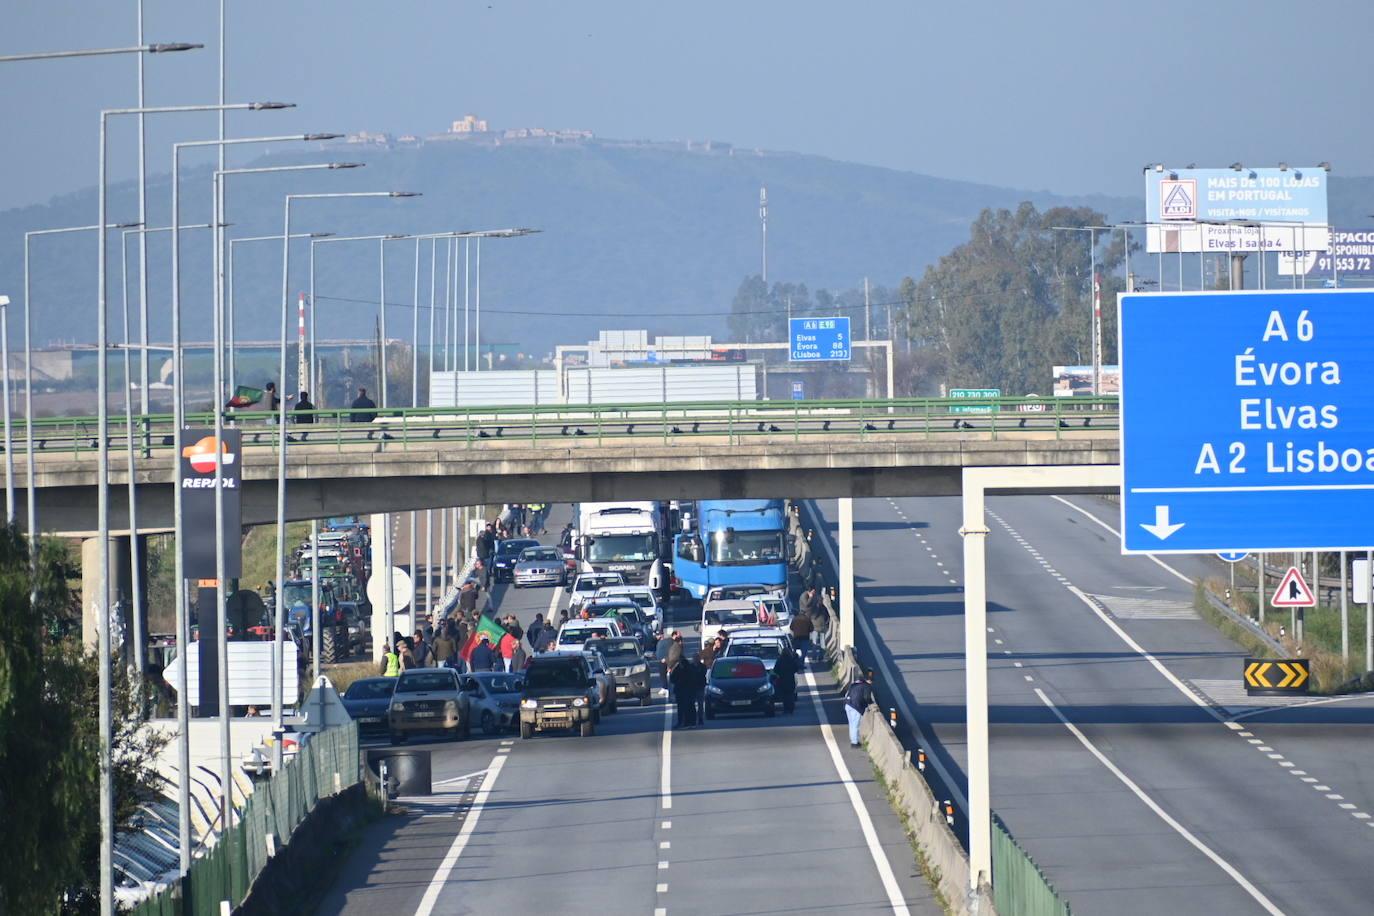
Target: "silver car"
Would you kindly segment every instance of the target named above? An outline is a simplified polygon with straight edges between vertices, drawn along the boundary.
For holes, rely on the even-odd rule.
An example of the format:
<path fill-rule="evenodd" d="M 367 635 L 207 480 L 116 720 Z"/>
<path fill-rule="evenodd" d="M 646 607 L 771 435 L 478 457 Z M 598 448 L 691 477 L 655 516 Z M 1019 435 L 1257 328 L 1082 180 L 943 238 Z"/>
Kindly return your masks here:
<path fill-rule="evenodd" d="M 566 570 L 565 562 L 561 552 L 557 547 L 538 546 L 524 549 L 513 569 L 512 581 L 515 588 L 542 585 L 562 586 L 565 582 Z"/>
<path fill-rule="evenodd" d="M 415 732 L 438 733 L 450 738 L 466 737 L 470 732 L 471 716 L 469 698 L 462 693 L 457 672 L 448 668 L 419 668 L 405 671 L 399 677 L 388 708 L 387 722 L 391 743 L 396 745 Z"/>
<path fill-rule="evenodd" d="M 472 721 L 481 727 L 484 734 L 495 735 L 509 728 L 517 728 L 519 721 L 519 706 L 523 684 L 523 676 L 517 673 L 497 672 L 475 672 L 462 677 L 463 691 L 469 699 Z"/>

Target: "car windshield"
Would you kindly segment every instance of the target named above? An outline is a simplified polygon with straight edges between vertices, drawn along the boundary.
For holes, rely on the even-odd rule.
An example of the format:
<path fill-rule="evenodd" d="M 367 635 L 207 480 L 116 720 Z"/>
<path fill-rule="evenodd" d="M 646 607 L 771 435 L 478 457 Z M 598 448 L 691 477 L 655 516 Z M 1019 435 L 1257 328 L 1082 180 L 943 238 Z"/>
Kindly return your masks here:
<path fill-rule="evenodd" d="M 483 688 L 492 693 L 516 693 L 520 691 L 522 684 L 522 679 L 519 675 L 505 674 L 499 674 L 485 675 L 479 674 L 475 676 Z"/>
<path fill-rule="evenodd" d="M 588 558 L 591 562 L 640 562 L 655 559 L 655 536 L 651 533 L 633 535 L 599 534 L 590 539 Z"/>
<path fill-rule="evenodd" d="M 712 536 L 712 562 L 718 565 L 744 565 L 781 562 L 784 556 L 783 547 L 783 533 L 779 531 L 743 531 L 735 530 L 732 537 L 728 531 L 715 531 Z"/>
<path fill-rule="evenodd" d="M 617 575 L 613 577 L 582 577 L 578 579 L 575 585 L 575 591 L 580 593 L 587 592 L 595 592 L 600 588 L 609 585 L 621 583 L 621 578 Z"/>
<path fill-rule="evenodd" d="M 728 645 L 727 656 L 752 656 L 767 660 L 776 660 L 780 654 L 780 645 L 776 642 L 758 642 L 740 643 L 733 641 Z"/>
<path fill-rule="evenodd" d="M 581 688 L 585 686 L 585 674 L 582 665 L 572 661 L 545 662 L 535 661 L 525 672 L 525 689 L 560 688 Z"/>
<path fill-rule="evenodd" d="M 397 693 L 421 692 L 450 690 L 454 689 L 454 679 L 452 673 L 445 671 L 421 671 L 404 673 L 399 679 L 395 689 Z"/>
<path fill-rule="evenodd" d="M 311 602 L 311 585 L 288 585 L 283 589 L 283 599 L 287 607 L 297 604 L 304 604 L 308 607 Z"/>
<path fill-rule="evenodd" d="M 606 627 L 585 627 L 569 628 L 565 627 L 560 633 L 557 640 L 559 644 L 575 644 L 580 645 L 590 639 L 608 637 L 612 635 L 610 629 Z"/>
<path fill-rule="evenodd" d="M 704 615 L 706 624 L 731 625 L 745 623 L 757 623 L 757 609 L 740 609 L 738 610 L 707 610 Z"/>
<path fill-rule="evenodd" d="M 528 548 L 522 551 L 520 555 L 521 561 L 538 561 L 559 562 L 563 561 L 561 555 L 555 548 L 543 547 L 537 548 Z"/>
<path fill-rule="evenodd" d="M 497 550 L 497 555 L 501 557 L 509 557 L 518 555 L 527 548 L 538 547 L 538 542 L 530 539 L 507 539 L 499 543 Z"/>
<path fill-rule="evenodd" d="M 766 669 L 762 662 L 755 658 L 727 658 L 716 661 L 712 668 L 711 674 L 714 679 L 749 678 L 761 678 L 765 676 Z"/>
<path fill-rule="evenodd" d="M 756 583 L 751 585 L 731 586 L 722 587 L 716 590 L 716 597 L 727 600 L 743 600 L 764 593 L 765 587 Z"/>
<path fill-rule="evenodd" d="M 597 649 L 609 663 L 615 664 L 633 660 L 637 661 L 641 657 L 637 641 L 632 639 L 617 639 L 615 640 L 597 640 L 595 646 L 588 642 L 588 647 Z"/>
<path fill-rule="evenodd" d="M 346 699 L 360 700 L 371 699 L 381 699 L 390 697 L 396 688 L 396 679 L 391 678 L 371 679 L 356 681 L 351 684 L 344 695 Z"/>

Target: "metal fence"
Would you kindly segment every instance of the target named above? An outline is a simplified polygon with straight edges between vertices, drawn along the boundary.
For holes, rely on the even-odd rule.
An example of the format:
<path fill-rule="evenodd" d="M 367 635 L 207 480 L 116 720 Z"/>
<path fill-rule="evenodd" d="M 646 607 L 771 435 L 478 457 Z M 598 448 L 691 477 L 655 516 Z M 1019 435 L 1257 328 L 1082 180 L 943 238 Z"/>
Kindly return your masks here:
<path fill-rule="evenodd" d="M 735 443 L 761 437 L 790 438 L 795 442 L 826 436 L 861 439 L 890 435 L 927 439 L 964 436 L 1011 437 L 1029 435 L 1058 438 L 1069 432 L 1111 433 L 1119 429 L 1119 403 L 1115 397 L 1074 398 L 1030 397 L 1022 398 L 915 398 L 788 401 L 711 401 L 662 403 L 369 409 L 364 413 L 346 408 L 288 412 L 290 442 L 341 447 L 371 442 L 391 449 L 432 448 L 437 441 L 469 448 L 501 443 L 600 442 L 606 439 L 657 440 L 663 444 L 722 436 Z M 35 418 L 33 425 L 34 452 L 79 455 L 99 448 L 98 420 L 94 417 Z M 225 422 L 244 431 L 244 447 L 276 448 L 280 431 L 273 425 L 274 415 L 264 411 L 225 411 Z M 134 445 L 148 452 L 169 448 L 173 440 L 173 417 L 162 413 L 134 417 Z M 123 416 L 110 417 L 106 435 L 112 449 L 125 449 L 129 440 Z M 213 413 L 187 413 L 187 426 L 212 426 Z M 27 423 L 16 433 L 15 450 L 27 448 Z"/>
<path fill-rule="evenodd" d="M 206 854 L 194 860 L 188 874 L 164 891 L 133 909 L 134 916 L 220 916 L 222 901 L 237 909 L 274 851 L 289 842 L 294 831 L 321 799 L 330 797 L 358 783 L 362 777 L 356 724 L 351 723 L 316 734 L 267 782 L 250 795 L 238 813 L 238 820 Z"/>
<path fill-rule="evenodd" d="M 999 818 L 994 813 L 992 837 L 993 896 L 995 908 L 999 916 L 1070 916 L 1069 903 L 1061 897 L 1040 869 L 1011 836 Z"/>

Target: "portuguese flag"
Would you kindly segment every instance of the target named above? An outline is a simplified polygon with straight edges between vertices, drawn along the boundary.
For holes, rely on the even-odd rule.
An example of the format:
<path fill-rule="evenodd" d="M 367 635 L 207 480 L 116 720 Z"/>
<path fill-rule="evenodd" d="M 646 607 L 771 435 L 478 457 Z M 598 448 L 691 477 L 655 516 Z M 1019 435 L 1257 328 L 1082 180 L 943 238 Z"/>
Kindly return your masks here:
<path fill-rule="evenodd" d="M 236 389 L 234 396 L 229 400 L 226 406 L 233 408 L 242 408 L 254 405 L 261 401 L 265 393 L 264 389 L 240 385 Z"/>
<path fill-rule="evenodd" d="M 486 633 L 492 646 L 503 657 L 513 651 L 517 643 L 514 637 L 506 630 L 486 614 L 482 614 L 473 633 L 460 649 L 460 655 L 466 663 L 470 664 L 471 654 L 479 643 L 481 634 Z"/>

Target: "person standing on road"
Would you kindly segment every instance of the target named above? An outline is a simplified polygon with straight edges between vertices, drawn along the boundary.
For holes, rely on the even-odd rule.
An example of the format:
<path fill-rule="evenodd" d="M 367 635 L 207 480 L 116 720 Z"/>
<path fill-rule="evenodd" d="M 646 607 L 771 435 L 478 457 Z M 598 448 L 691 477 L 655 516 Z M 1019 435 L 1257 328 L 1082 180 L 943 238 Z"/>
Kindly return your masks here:
<path fill-rule="evenodd" d="M 478 599 L 477 584 L 471 579 L 467 579 L 461 586 L 459 594 L 458 607 L 461 616 L 466 616 L 475 612 Z"/>
<path fill-rule="evenodd" d="M 399 643 L 398 650 L 400 657 L 400 668 L 402 672 L 414 669 L 419 666 L 414 654 L 414 650 L 410 638 L 402 638 Z"/>
<path fill-rule="evenodd" d="M 476 538 L 475 546 L 477 559 L 487 568 L 491 568 L 496 546 L 496 533 L 494 524 L 488 523 Z"/>
<path fill-rule="evenodd" d="M 810 617 L 814 617 L 814 612 L 816 607 L 821 604 L 821 596 L 814 582 L 809 584 L 800 597 L 798 607 L 800 614 Z"/>
<path fill-rule="evenodd" d="M 679 657 L 669 672 L 669 680 L 677 700 L 677 721 L 673 729 L 688 728 L 696 724 L 696 703 L 694 695 L 696 677 L 689 662 Z"/>
<path fill-rule="evenodd" d="M 813 626 L 813 635 L 812 658 L 823 658 L 826 642 L 826 635 L 831 625 L 830 616 L 823 601 L 817 600 L 810 615 Z"/>
<path fill-rule="evenodd" d="M 543 615 L 542 612 L 536 614 L 530 626 L 526 632 L 527 639 L 532 649 L 536 649 L 541 632 L 544 627 Z"/>
<path fill-rule="evenodd" d="M 790 625 L 790 630 L 793 647 L 802 659 L 807 658 L 810 652 L 810 638 L 814 628 L 810 615 L 798 613 L 793 619 Z"/>
<path fill-rule="evenodd" d="M 473 648 L 469 660 L 470 667 L 474 671 L 489 671 L 494 670 L 498 655 L 491 645 L 487 634 L 484 632 L 479 635 L 479 641 L 477 646 Z"/>
<path fill-rule="evenodd" d="M 452 634 L 452 621 L 444 621 L 433 643 L 433 656 L 436 666 L 443 667 L 451 667 L 451 660 L 457 655 L 457 646 Z"/>
<path fill-rule="evenodd" d="M 393 647 L 388 647 L 382 658 L 380 665 L 380 675 L 386 677 L 399 677 L 401 672 L 399 652 Z"/>
<path fill-rule="evenodd" d="M 513 660 L 515 649 L 519 647 L 518 639 L 509 641 L 502 638 L 498 649 L 498 653 L 502 660 L 501 664 L 506 672 L 511 672 L 513 665 Z"/>
<path fill-rule="evenodd" d="M 789 714 L 794 713 L 797 697 L 797 684 L 796 677 L 799 666 L 797 659 L 794 653 L 782 651 L 776 661 L 772 673 L 776 680 L 776 695 L 782 700 L 784 713 Z"/>
<path fill-rule="evenodd" d="M 858 748 L 860 744 L 860 723 L 864 712 L 874 701 L 872 690 L 873 672 L 868 670 L 858 677 L 846 692 L 845 712 L 848 720 L 850 744 L 852 748 Z"/>
<path fill-rule="evenodd" d="M 414 634 L 413 643 L 413 652 L 417 667 L 428 667 L 431 659 L 431 648 L 422 629 L 417 629 Z"/>

